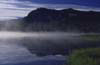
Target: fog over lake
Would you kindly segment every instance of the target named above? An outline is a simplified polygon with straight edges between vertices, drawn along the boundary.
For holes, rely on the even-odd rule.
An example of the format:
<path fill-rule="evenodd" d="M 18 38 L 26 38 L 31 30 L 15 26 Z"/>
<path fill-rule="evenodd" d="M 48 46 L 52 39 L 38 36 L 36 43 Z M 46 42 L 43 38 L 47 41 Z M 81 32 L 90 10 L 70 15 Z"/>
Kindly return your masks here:
<path fill-rule="evenodd" d="M 69 56 L 71 56 L 75 50 L 79 49 L 94 48 L 100 48 L 100 5 L 100 1 L 98 0 L 91 1 L 89 0 L 45 0 L 0 0 L 0 65 L 70 65 L 69 60 Z M 94 54 L 92 54 L 93 56 L 93 58 L 95 58 Z M 91 61 L 90 59 L 89 63 Z"/>
<path fill-rule="evenodd" d="M 89 45 L 87 44 L 91 42 L 89 41 L 88 43 L 85 39 L 85 42 L 81 37 L 81 35 L 86 35 L 82 33 L 78 34 L 80 33 L 74 33 L 58 32 L 24 32 L 8 31 L 1 31 L 0 34 L 0 65 L 12 65 L 10 64 L 17 65 L 34 65 L 32 64 L 39 65 L 43 64 L 46 65 L 51 65 L 52 63 L 58 65 L 63 65 L 65 63 L 67 56 L 66 56 L 72 49 L 77 48 L 86 47 L 91 46 L 91 47 L 96 45 L 97 47 L 98 45 L 98 43 L 92 44 L 93 43 L 89 44 Z"/>
<path fill-rule="evenodd" d="M 46 40 L 44 41 L 49 40 L 54 42 L 58 42 L 58 40 L 62 40 L 63 41 L 65 39 L 71 39 L 73 35 L 71 33 L 70 35 L 65 33 L 61 34 L 63 33 L 56 33 L 58 32 L 52 33 L 54 32 L 49 33 L 51 32 L 47 33 L 46 31 L 46 33 L 40 32 L 39 33 L 35 32 L 27 33 L 29 32 L 24 33 L 26 32 L 19 32 L 5 31 L 1 31 L 0 34 L 0 65 L 7 64 L 7 65 L 10 64 L 16 64 L 25 63 L 23 64 L 27 63 L 25 64 L 29 63 L 28 64 L 32 62 L 34 65 L 35 60 L 36 62 L 39 61 L 44 61 L 51 60 L 55 60 L 59 62 L 60 60 L 61 62 L 64 61 L 66 59 L 65 56 L 61 55 L 62 54 L 51 55 L 41 56 L 37 56 L 37 55 L 36 53 L 32 54 L 27 48 L 29 47 L 25 46 L 24 45 L 25 42 L 28 46 L 29 45 L 33 44 L 33 48 L 35 43 L 35 45 L 37 44 L 38 46 L 37 47 L 43 44 L 42 43 L 41 41 L 44 40 L 42 41 Z M 40 48 L 42 49 L 41 46 Z M 61 64 L 63 63 L 59 63 Z M 37 65 L 39 65 L 38 63 Z M 22 41 L 23 40 L 25 41 Z"/>

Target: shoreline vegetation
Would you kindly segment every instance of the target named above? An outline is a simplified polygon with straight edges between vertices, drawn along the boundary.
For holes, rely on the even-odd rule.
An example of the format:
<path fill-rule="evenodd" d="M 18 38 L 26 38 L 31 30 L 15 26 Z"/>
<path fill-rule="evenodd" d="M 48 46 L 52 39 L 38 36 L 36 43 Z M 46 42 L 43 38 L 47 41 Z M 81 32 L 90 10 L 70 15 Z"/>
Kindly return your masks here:
<path fill-rule="evenodd" d="M 87 48 L 81 48 L 72 50 L 67 60 L 68 60 L 67 63 L 69 65 L 100 65 L 100 47 L 92 47 L 94 48 L 89 47 Z M 87 34 L 85 35 L 81 35 L 80 37 L 81 39 L 93 42 L 99 42 L 100 40 L 100 36 L 98 33 L 97 35 L 93 34 L 95 35 L 91 34 L 93 35 L 89 34 L 91 35 Z M 91 43 L 90 42 L 90 44 L 91 44 Z"/>
<path fill-rule="evenodd" d="M 69 65 L 100 65 L 100 48 L 87 48 L 85 49 L 80 49 L 73 51 L 71 55 L 70 55 L 68 59 L 69 61 L 68 60 Z"/>
<path fill-rule="evenodd" d="M 92 34 L 88 35 L 90 34 L 84 34 L 86 35 L 81 35 L 81 37 L 83 40 L 94 41 L 100 41 L 100 34 L 94 34 L 90 35 Z"/>

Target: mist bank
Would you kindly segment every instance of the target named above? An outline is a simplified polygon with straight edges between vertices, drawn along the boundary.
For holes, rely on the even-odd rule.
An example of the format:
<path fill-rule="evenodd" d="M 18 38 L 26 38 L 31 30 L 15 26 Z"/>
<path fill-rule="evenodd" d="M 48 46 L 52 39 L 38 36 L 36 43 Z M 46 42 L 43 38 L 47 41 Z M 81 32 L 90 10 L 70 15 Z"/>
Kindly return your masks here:
<path fill-rule="evenodd" d="M 74 33 L 58 32 L 23 32 L 19 31 L 21 32 L 11 31 L 3 31 L 1 32 L 0 33 L 0 61 L 3 61 L 0 64 L 3 65 L 3 64 L 6 65 L 23 65 L 23 64 L 27 65 L 31 64 L 30 65 L 36 64 L 34 65 L 39 65 L 43 64 L 48 65 L 46 64 L 51 65 L 53 63 L 55 65 L 55 64 L 59 65 L 63 65 L 66 61 L 66 58 L 69 58 L 65 56 L 68 55 L 70 55 L 72 52 L 73 51 L 77 49 L 84 48 L 91 48 L 100 47 L 100 34 L 89 33 L 85 34 L 87 33 Z M 92 40 L 94 39 L 99 39 L 97 40 Z"/>
<path fill-rule="evenodd" d="M 0 32 L 0 62 L 1 60 L 0 65 L 30 65 L 28 64 L 33 65 L 33 64 L 38 65 L 42 65 L 40 64 L 47 65 L 51 65 L 53 63 L 55 65 L 55 64 L 60 65 L 62 65 L 65 61 L 65 56 L 57 54 L 56 55 L 48 54 L 47 54 L 48 52 L 44 50 L 43 50 L 41 45 L 43 44 L 42 41 L 42 40 L 46 40 L 46 39 L 50 40 L 51 38 L 51 41 L 58 39 L 59 41 L 59 39 L 63 39 L 62 35 L 63 36 L 65 36 L 64 39 L 66 36 L 68 34 L 64 33 L 63 34 L 61 33 L 56 33 L 58 32 L 55 33 L 51 32 L 53 33 L 48 32 L 50 33 L 44 32 L 46 33 L 42 32 L 24 32 L 8 31 L 4 31 Z M 36 50 L 34 49 L 31 51 L 36 51 L 33 53 L 32 54 L 30 49 L 29 51 L 29 46 L 31 45 L 33 44 L 32 48 L 36 48 Z M 41 49 L 41 51 L 46 52 L 46 55 L 41 55 L 41 52 L 37 49 Z M 39 54 L 37 53 L 40 52 Z M 47 44 L 48 46 L 48 43 Z"/>
<path fill-rule="evenodd" d="M 67 55 L 71 53 L 71 51 L 75 50 L 76 49 L 83 48 L 87 48 L 100 47 L 99 41 L 100 43 L 100 38 L 99 38 L 97 37 L 98 40 L 92 40 L 95 39 L 95 36 L 99 36 L 100 37 L 100 35 L 98 34 L 94 34 L 94 37 L 93 34 L 87 34 L 79 33 L 81 34 L 77 33 L 73 33 L 59 32 L 29 32 L 31 33 L 27 32 L 15 32 L 9 31 L 11 32 L 5 31 L 7 32 L 3 31 L 1 32 L 0 33 L 0 41 L 4 42 L 7 43 L 5 42 L 12 44 L 10 45 L 16 44 L 20 46 L 22 46 L 26 48 L 27 50 L 34 55 L 35 53 L 37 56 L 41 56 L 54 55 Z"/>

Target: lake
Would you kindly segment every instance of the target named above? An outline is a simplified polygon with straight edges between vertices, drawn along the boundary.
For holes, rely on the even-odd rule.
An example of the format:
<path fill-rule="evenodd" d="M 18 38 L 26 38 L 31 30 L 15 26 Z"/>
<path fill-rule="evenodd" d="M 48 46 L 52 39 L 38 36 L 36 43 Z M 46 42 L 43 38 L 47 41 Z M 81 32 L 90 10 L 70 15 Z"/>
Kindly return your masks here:
<path fill-rule="evenodd" d="M 19 32 L 5 31 L 1 31 L 0 34 L 0 65 L 64 65 L 66 62 L 67 56 L 66 56 L 72 49 L 77 48 L 93 46 L 98 46 L 98 42 L 97 44 L 93 44 L 96 43 L 92 41 L 94 43 L 92 43 L 88 45 L 87 43 L 90 43 L 91 41 L 88 41 L 84 39 L 84 40 L 79 36 L 84 34 L 74 33 L 58 32 Z"/>
<path fill-rule="evenodd" d="M 59 55 L 60 54 L 56 55 L 50 55 L 42 56 L 38 56 L 34 53 L 33 55 L 23 44 L 23 43 L 22 39 L 23 40 L 26 42 L 27 42 L 28 45 L 33 44 L 34 40 L 35 40 L 36 43 L 36 41 L 40 41 L 38 40 L 37 40 L 34 39 L 40 38 L 40 39 L 45 38 L 46 35 L 48 38 L 48 34 L 42 34 L 41 36 L 41 33 L 30 33 L 16 32 L 11 32 L 3 31 L 1 32 L 0 33 L 0 65 L 42 65 L 40 64 L 45 65 L 52 65 L 50 64 L 54 65 L 52 64 L 57 65 L 63 65 L 65 60 L 65 56 Z M 30 38 L 33 39 L 33 43 L 32 41 L 31 44 L 29 40 L 27 40 L 30 39 Z M 23 39 L 27 38 L 28 38 L 28 39 L 26 40 Z"/>

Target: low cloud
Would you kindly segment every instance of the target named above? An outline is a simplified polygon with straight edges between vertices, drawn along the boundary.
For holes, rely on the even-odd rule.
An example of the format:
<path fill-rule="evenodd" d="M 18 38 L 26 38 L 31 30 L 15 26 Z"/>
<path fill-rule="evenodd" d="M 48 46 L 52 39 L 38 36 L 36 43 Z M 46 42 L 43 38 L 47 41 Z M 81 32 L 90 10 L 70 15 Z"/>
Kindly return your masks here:
<path fill-rule="evenodd" d="M 18 17 L 23 17 L 27 15 L 30 11 L 34 9 L 33 7 L 25 7 L 28 6 L 29 2 L 22 2 L 15 0 L 0 0 L 0 17 L 1 21 L 3 19 L 16 19 Z M 26 4 L 28 5 L 25 5 Z M 19 7 L 19 5 L 20 5 L 20 6 Z M 24 7 L 23 8 L 23 6 L 24 6 Z"/>
<path fill-rule="evenodd" d="M 60 10 L 58 9 L 70 8 L 74 8 L 75 9 L 88 11 L 91 10 L 100 11 L 100 8 L 96 8 L 84 6 L 82 6 L 74 4 L 42 4 L 28 1 L 24 1 L 14 0 L 0 0 L 0 19 L 15 19 L 19 17 L 22 17 L 27 16 L 27 15 L 30 11 L 34 10 L 39 7 L 52 8 L 50 9 L 54 8 L 52 9 L 57 9 Z"/>

